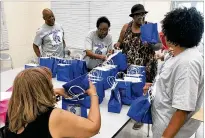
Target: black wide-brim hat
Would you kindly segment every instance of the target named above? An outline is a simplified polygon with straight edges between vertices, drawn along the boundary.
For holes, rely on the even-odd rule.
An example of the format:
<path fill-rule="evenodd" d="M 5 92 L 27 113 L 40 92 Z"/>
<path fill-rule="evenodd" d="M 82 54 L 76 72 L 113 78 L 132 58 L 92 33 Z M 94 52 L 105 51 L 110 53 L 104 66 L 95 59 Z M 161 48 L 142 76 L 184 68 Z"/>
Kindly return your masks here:
<path fill-rule="evenodd" d="M 140 4 L 137 4 L 135 5 L 131 8 L 131 14 L 128 16 L 132 17 L 136 14 L 141 13 L 145 13 L 145 14 L 149 12 L 145 10 L 144 6 Z"/>

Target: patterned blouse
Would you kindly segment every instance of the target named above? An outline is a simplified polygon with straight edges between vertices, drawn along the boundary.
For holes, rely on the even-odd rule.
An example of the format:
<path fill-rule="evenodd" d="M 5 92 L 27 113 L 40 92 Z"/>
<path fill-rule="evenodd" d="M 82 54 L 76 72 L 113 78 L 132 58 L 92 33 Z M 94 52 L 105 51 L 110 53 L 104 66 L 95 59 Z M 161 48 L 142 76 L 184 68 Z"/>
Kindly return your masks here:
<path fill-rule="evenodd" d="M 130 22 L 124 36 L 124 38 L 121 44 L 122 52 L 126 54 L 127 55 L 127 59 L 128 65 L 132 65 L 131 64 L 137 65 L 146 66 L 146 82 L 153 82 L 157 72 L 157 61 L 155 58 L 155 51 L 151 48 L 148 46 L 143 45 L 143 44 L 140 38 L 140 33 L 133 33 L 132 30 L 132 25 L 133 21 L 131 22 Z"/>

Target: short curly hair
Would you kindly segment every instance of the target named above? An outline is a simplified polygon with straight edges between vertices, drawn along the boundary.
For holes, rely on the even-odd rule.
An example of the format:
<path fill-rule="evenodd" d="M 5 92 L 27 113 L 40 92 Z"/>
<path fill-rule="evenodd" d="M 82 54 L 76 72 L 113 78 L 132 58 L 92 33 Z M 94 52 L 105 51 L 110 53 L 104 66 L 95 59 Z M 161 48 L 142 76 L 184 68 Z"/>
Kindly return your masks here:
<path fill-rule="evenodd" d="M 101 23 L 107 23 L 109 28 L 111 24 L 107 17 L 103 16 L 99 18 L 98 19 L 96 25 L 97 29 L 99 27 Z"/>
<path fill-rule="evenodd" d="M 162 31 L 166 37 L 168 42 L 169 42 L 176 46 L 177 45 L 179 45 L 181 47 L 190 48 L 198 45 L 202 37 L 202 35 L 204 31 L 204 19 L 200 12 L 197 11 L 196 8 L 192 7 L 193 8 L 178 8 L 172 11 L 168 12 L 165 16 L 165 18 L 161 21 L 162 25 Z"/>

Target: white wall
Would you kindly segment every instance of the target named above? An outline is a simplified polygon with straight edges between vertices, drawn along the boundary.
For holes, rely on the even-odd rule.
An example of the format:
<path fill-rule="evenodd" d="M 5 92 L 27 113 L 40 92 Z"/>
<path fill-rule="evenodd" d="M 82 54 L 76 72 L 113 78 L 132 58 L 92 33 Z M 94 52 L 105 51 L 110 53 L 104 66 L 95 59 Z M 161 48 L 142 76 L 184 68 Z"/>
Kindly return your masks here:
<path fill-rule="evenodd" d="M 13 60 L 14 67 L 20 67 L 27 63 L 35 56 L 32 45 L 35 34 L 37 30 L 44 22 L 42 18 L 42 10 L 45 8 L 50 8 L 50 1 L 41 0 L 31 0 L 22 1 L 20 0 L 12 0 L 14 1 L 8 0 L 4 0 L 4 3 L 5 15 L 8 31 L 9 46 L 9 50 L 1 51 L 1 53 L 5 52 L 10 54 Z M 1 66 L 3 63 L 5 66 L 9 65 L 4 63 L 6 62 L 2 63 L 1 62 Z"/>
<path fill-rule="evenodd" d="M 146 19 L 149 22 L 158 23 L 158 30 L 160 33 L 161 29 L 161 25 L 160 23 L 162 19 L 163 19 L 165 14 L 170 11 L 170 8 L 171 0 L 144 0 L 144 5 L 146 9 L 149 13 L 147 14 Z"/>

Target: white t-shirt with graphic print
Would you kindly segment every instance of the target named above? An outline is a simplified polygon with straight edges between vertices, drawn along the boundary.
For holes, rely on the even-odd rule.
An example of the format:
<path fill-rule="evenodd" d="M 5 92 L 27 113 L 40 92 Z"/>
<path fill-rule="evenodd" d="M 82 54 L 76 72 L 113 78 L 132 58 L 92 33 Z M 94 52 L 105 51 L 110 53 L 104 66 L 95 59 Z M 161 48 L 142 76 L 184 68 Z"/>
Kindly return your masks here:
<path fill-rule="evenodd" d="M 35 39 L 34 40 L 34 44 L 40 47 L 41 47 L 41 56 L 43 57 L 47 56 L 51 56 L 64 57 L 64 45 L 63 41 L 64 39 L 64 31 L 60 24 L 55 23 L 55 25 L 51 26 L 46 25 L 48 24 L 43 24 L 38 30 L 36 33 Z"/>
<path fill-rule="evenodd" d="M 112 38 L 110 34 L 109 34 L 104 38 L 102 39 L 98 37 L 96 30 L 93 30 L 89 32 L 85 40 L 85 50 L 91 50 L 94 54 L 105 55 L 106 55 L 109 50 L 112 50 Z M 98 65 L 103 62 L 103 61 L 99 59 L 95 59 L 88 57 L 85 58 L 87 65 L 87 67 L 90 69 L 92 69 Z"/>

